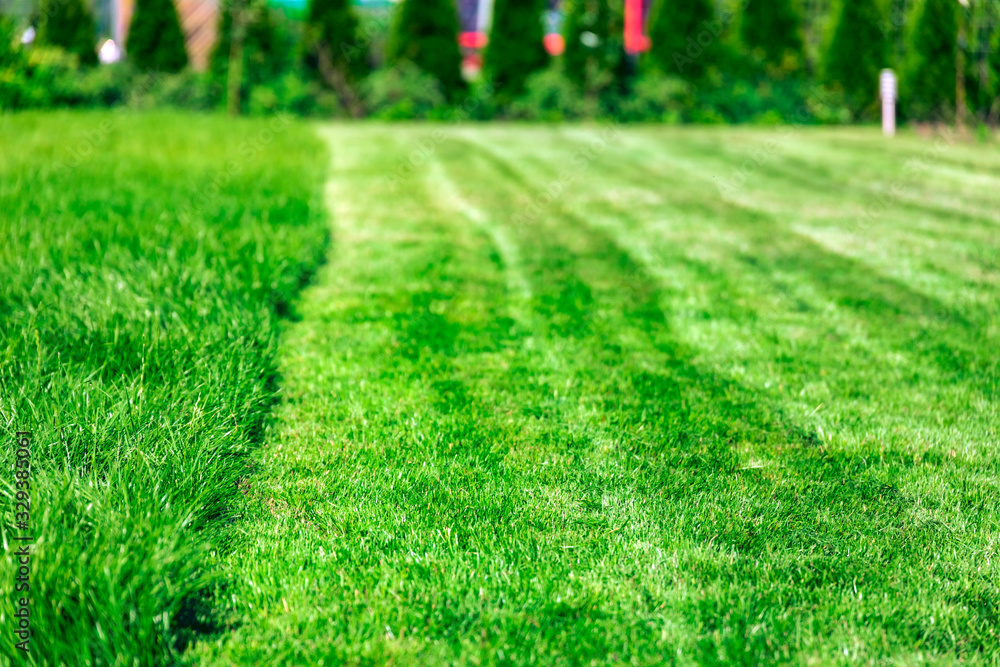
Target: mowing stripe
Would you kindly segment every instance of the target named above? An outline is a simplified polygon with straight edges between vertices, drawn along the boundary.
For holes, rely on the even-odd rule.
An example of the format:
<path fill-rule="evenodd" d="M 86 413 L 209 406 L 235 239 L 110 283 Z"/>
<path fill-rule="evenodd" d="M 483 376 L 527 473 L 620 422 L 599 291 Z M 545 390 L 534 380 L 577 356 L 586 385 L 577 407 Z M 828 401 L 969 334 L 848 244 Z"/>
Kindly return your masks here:
<path fill-rule="evenodd" d="M 502 227 L 496 224 L 485 214 L 462 197 L 454 181 L 442 167 L 440 161 L 434 159 L 427 168 L 435 181 L 442 201 L 457 214 L 465 217 L 490 237 L 502 260 L 510 296 L 510 317 L 525 327 L 528 317 L 525 308 L 532 298 L 531 289 L 523 270 L 519 249 Z"/>
<path fill-rule="evenodd" d="M 224 561 L 233 576 L 225 597 L 237 629 L 195 653 L 207 663 L 392 664 L 608 664 L 828 662 L 843 658 L 913 661 L 917 654 L 966 658 L 997 647 L 989 629 L 995 564 L 990 560 L 997 466 L 990 408 L 967 412 L 953 424 L 906 412 L 913 405 L 959 412 L 962 400 L 981 400 L 980 381 L 944 371 L 926 349 L 900 360 L 915 327 L 885 332 L 893 309 L 911 318 L 940 304 L 954 312 L 935 331 L 947 347 L 981 361 L 989 355 L 965 349 L 986 318 L 794 232 L 784 217 L 719 201 L 710 180 L 717 158 L 698 155 L 707 133 L 629 131 L 555 190 L 550 188 L 581 148 L 594 145 L 601 129 L 449 128 L 436 138 L 428 161 L 393 192 L 380 177 L 425 138 L 425 127 L 402 125 L 350 125 L 323 129 L 335 158 L 329 193 L 335 217 L 333 251 L 282 342 L 281 363 L 286 392 L 240 521 L 243 540 Z M 791 207 L 814 176 L 783 180 L 774 172 L 781 210 Z M 670 160 L 691 164 L 671 179 Z M 847 299 L 862 291 L 872 297 L 868 306 Z M 657 150 L 671 154 L 649 165 L 644 160 Z M 830 268 L 855 272 L 827 279 Z"/>

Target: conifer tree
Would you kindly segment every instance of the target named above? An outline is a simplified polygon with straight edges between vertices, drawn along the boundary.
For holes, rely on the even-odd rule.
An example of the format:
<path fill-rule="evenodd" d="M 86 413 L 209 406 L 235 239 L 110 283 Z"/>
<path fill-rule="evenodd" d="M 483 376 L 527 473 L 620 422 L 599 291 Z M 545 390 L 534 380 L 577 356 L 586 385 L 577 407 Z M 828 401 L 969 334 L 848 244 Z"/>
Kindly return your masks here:
<path fill-rule="evenodd" d="M 177 72 L 184 68 L 188 63 L 184 37 L 173 0 L 137 0 L 131 25 L 128 33 L 126 49 L 128 59 L 140 69 L 145 70 L 168 72 Z"/>
<path fill-rule="evenodd" d="M 744 6 L 741 22 L 741 36 L 743 44 L 765 66 L 785 68 L 794 71 L 802 64 L 803 56 L 802 21 L 796 0 L 752 0 Z"/>
<path fill-rule="evenodd" d="M 969 33 L 969 51 L 967 60 L 968 68 L 966 79 L 969 89 L 970 106 L 982 119 L 986 119 L 997 97 L 1000 71 L 1000 32 L 998 22 L 1000 18 L 1000 5 L 996 6 L 985 3 L 973 3 L 974 7 Z"/>
<path fill-rule="evenodd" d="M 548 61 L 548 55 L 543 46 L 544 30 L 542 16 L 545 6 L 544 0 L 495 0 L 492 29 L 484 57 L 484 71 L 492 83 L 499 101 L 507 103 L 523 93 L 526 81 L 531 74 L 545 66 Z"/>
<path fill-rule="evenodd" d="M 651 47 L 647 57 L 647 63 L 664 73 L 676 75 L 691 81 L 702 79 L 709 66 L 717 63 L 720 44 L 721 23 L 715 21 L 713 4 L 711 0 L 660 0 L 651 21 L 650 31 Z"/>
<path fill-rule="evenodd" d="M 608 0 L 568 0 L 565 28 L 565 50 L 563 56 L 563 67 L 565 75 L 583 91 L 595 92 L 615 86 L 621 88 L 624 83 L 626 65 L 623 46 L 623 17 L 619 7 L 613 10 Z"/>
<path fill-rule="evenodd" d="M 988 122 L 995 125 L 1000 117 L 1000 31 L 998 31 L 991 42 L 991 48 L 988 57 L 989 76 L 990 84 L 985 92 L 988 96 L 993 98 L 991 102 L 989 101 L 984 105 L 987 116 Z"/>
<path fill-rule="evenodd" d="M 275 79 L 281 70 L 281 45 L 269 10 L 264 0 L 225 0 L 222 4 L 217 41 L 210 60 L 212 74 L 229 88 L 227 104 L 233 114 L 239 110 L 233 107 L 241 100 L 246 98 L 254 87 Z M 239 97 L 234 95 L 238 84 Z M 235 67 L 234 72 L 230 71 L 231 66 Z"/>
<path fill-rule="evenodd" d="M 322 57 L 347 80 L 356 81 L 364 77 L 369 71 L 366 51 L 357 47 L 358 20 L 352 8 L 350 0 L 311 0 L 309 4 L 304 38 L 307 57 L 307 66 L 314 71 L 320 69 L 318 61 L 322 51 Z"/>
<path fill-rule="evenodd" d="M 217 42 L 211 55 L 211 67 L 214 72 L 224 75 L 229 65 L 234 29 L 234 17 L 238 12 L 245 26 L 243 45 L 247 67 L 252 71 L 247 73 L 252 83 L 266 81 L 276 76 L 279 69 L 277 50 L 281 48 L 270 10 L 262 0 L 224 0 L 221 4 Z"/>
<path fill-rule="evenodd" d="M 914 118 L 936 120 L 954 117 L 956 89 L 956 56 L 959 6 L 956 0 L 925 0 L 917 9 L 910 35 L 908 66 L 900 96 L 908 115 Z"/>
<path fill-rule="evenodd" d="M 878 82 L 879 72 L 890 65 L 890 44 L 881 27 L 888 20 L 878 0 L 842 0 L 824 64 L 824 80 L 830 85 L 841 89 L 852 112 L 856 115 L 874 111 L 878 104 Z"/>
<path fill-rule="evenodd" d="M 38 27 L 37 42 L 41 44 L 61 47 L 70 53 L 77 54 L 82 65 L 97 65 L 95 28 L 94 19 L 83 0 L 45 0 L 41 7 Z"/>
<path fill-rule="evenodd" d="M 458 45 L 458 22 L 456 9 L 453 0 L 404 0 L 399 8 L 387 46 L 387 59 L 390 64 L 407 60 L 439 81 L 446 96 L 453 101 L 466 87 L 461 75 L 461 56 Z"/>
<path fill-rule="evenodd" d="M 21 51 L 15 44 L 17 37 L 16 27 L 13 21 L 3 14 L 0 14 L 0 68 L 13 67 L 19 65 L 22 61 L 22 55 Z"/>

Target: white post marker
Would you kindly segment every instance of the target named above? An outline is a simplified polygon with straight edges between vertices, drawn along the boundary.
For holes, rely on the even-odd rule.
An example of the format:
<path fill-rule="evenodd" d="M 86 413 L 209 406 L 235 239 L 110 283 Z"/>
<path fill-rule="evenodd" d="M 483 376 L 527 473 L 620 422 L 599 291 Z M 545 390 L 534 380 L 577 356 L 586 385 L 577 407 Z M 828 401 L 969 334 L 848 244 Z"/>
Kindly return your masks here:
<path fill-rule="evenodd" d="M 880 73 L 880 94 L 882 102 L 882 124 L 883 134 L 888 137 L 894 136 L 896 127 L 895 103 L 897 98 L 897 79 L 892 69 L 883 69 Z"/>

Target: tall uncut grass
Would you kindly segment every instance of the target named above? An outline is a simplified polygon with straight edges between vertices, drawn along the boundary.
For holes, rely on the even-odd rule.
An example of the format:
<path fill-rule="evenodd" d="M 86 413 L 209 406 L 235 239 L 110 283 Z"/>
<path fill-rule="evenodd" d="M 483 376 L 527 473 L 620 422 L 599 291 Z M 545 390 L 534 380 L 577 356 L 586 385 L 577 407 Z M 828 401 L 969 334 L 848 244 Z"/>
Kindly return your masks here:
<path fill-rule="evenodd" d="M 275 346 L 278 320 L 321 259 L 327 237 L 318 197 L 325 164 L 325 150 L 306 128 L 285 122 L 142 114 L 32 114 L 0 117 L 0 335 L 0 408 L 4 558 L 0 562 L 0 664 L 15 654 L 12 617 L 15 568 L 12 553 L 14 432 L 33 432 L 30 532 L 35 538 L 30 568 L 32 640 L 30 660 L 38 664 L 152 664 L 167 661 L 213 621 L 201 613 L 211 580 L 200 567 L 206 553 L 220 544 L 232 519 L 230 505 L 247 470 L 246 455 L 261 438 L 276 391 Z"/>

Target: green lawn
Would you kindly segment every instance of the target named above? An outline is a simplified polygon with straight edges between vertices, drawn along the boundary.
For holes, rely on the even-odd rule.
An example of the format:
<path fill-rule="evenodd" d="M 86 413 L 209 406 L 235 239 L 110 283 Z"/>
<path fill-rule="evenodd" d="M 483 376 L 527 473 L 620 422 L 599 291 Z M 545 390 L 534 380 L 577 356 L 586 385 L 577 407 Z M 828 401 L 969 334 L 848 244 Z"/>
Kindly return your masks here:
<path fill-rule="evenodd" d="M 33 501 L 36 663 L 94 664 L 523 665 L 999 662 L 1000 658 L 1000 157 L 995 146 L 938 143 L 906 134 L 889 143 L 873 129 L 767 129 L 407 124 L 288 125 L 249 159 L 240 143 L 259 134 L 268 122 L 157 115 L 126 116 L 92 157 L 68 172 L 50 167 L 101 114 L 0 116 L 0 226 L 13 242 L 0 247 L 0 410 L 6 442 L 27 426 L 36 437 Z M 11 654 L 12 558 L 0 560 L 0 653 Z M 9 534 L 14 492 L 10 475 L 0 479 Z M 295 293 L 325 250 L 328 259 L 296 302 Z M 0 463 L 11 470 L 12 447 L 3 448 Z M 243 165 L 223 184 L 216 174 Z"/>
<path fill-rule="evenodd" d="M 621 129 L 345 125 L 319 129 L 333 154 L 327 194 L 334 220 L 329 261 L 307 291 L 281 342 L 282 403 L 246 484 L 232 545 L 217 561 L 229 582 L 217 595 L 232 630 L 187 654 L 208 664 L 626 664 L 701 663 L 996 662 L 1000 653 L 998 426 L 1000 239 L 1000 157 L 993 148 L 936 145 L 912 136 L 886 143 L 875 130 Z M 742 189 L 720 188 L 755 154 Z M 885 211 L 871 206 L 895 186 Z"/>

